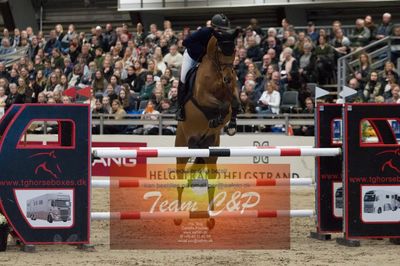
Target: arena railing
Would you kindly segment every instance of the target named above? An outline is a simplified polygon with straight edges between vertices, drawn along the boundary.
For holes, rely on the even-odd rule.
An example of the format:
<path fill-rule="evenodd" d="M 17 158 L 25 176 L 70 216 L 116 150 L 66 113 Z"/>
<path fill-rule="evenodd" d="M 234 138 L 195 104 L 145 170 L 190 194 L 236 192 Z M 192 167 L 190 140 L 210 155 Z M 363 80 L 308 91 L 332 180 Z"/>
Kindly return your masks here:
<path fill-rule="evenodd" d="M 116 120 L 114 115 L 106 114 L 94 114 L 92 117 L 92 124 L 99 127 L 99 134 L 104 134 L 104 126 L 137 126 L 152 125 L 157 126 L 159 135 L 162 135 L 162 129 L 166 126 L 176 126 L 177 122 L 174 115 L 168 114 L 162 114 L 152 115 L 157 119 L 153 120 L 140 119 L 142 114 L 126 114 L 123 119 Z M 238 127 L 251 126 L 268 126 L 281 125 L 286 129 L 290 126 L 314 126 L 314 114 L 291 114 L 285 113 L 280 115 L 272 114 L 242 114 L 238 115 L 237 123 Z M 288 134 L 287 129 L 284 133 Z"/>
<path fill-rule="evenodd" d="M 386 37 L 378 41 L 373 42 L 366 46 L 361 48 L 356 49 L 352 52 L 344 56 L 339 58 L 337 62 L 337 78 L 338 76 L 337 91 L 339 94 L 343 87 L 343 86 L 347 85 L 347 81 L 350 76 L 354 74 L 356 70 L 360 63 L 357 57 L 362 53 L 366 53 L 369 55 L 371 62 L 371 68 L 377 70 L 379 74 L 383 71 L 383 67 L 386 62 L 392 60 L 392 52 L 399 51 L 400 49 L 397 45 L 392 45 L 393 40 L 400 40 L 400 37 Z"/>

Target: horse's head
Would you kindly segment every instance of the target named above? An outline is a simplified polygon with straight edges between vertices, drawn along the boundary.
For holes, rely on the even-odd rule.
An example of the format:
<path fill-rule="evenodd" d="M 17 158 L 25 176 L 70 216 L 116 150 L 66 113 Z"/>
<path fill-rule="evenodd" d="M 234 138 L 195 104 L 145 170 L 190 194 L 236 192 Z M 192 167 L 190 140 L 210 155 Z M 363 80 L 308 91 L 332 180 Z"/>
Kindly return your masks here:
<path fill-rule="evenodd" d="M 222 32 L 216 31 L 213 36 L 210 40 L 207 47 L 207 55 L 210 60 L 213 61 L 217 71 L 221 74 L 223 84 L 227 87 L 231 89 L 235 88 L 236 81 L 236 77 L 235 72 L 233 69 L 233 63 L 235 55 L 235 40 L 237 36 L 238 31 L 230 32 L 226 31 Z"/>

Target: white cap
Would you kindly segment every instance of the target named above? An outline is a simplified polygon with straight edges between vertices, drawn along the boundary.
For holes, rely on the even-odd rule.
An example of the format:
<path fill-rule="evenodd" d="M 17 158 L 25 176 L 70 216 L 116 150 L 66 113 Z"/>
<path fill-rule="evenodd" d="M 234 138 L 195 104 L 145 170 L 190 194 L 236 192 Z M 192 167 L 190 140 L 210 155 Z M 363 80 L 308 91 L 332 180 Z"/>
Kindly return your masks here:
<path fill-rule="evenodd" d="M 101 26 L 96 26 L 96 30 L 102 30 Z"/>

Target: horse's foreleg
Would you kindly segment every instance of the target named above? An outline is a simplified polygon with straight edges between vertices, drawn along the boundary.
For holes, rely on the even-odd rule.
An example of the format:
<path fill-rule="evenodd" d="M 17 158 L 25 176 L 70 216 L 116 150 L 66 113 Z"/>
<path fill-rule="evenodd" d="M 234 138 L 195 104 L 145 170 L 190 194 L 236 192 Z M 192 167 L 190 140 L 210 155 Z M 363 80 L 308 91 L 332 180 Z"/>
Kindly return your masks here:
<path fill-rule="evenodd" d="M 208 179 L 212 180 L 216 179 L 218 168 L 217 170 L 217 166 L 216 161 L 217 161 L 217 157 L 209 157 L 207 161 Z M 215 207 L 214 202 L 215 190 L 215 186 L 210 186 L 212 187 L 208 187 L 208 205 L 209 211 L 214 211 Z M 215 219 L 210 217 L 207 221 L 207 226 L 210 230 L 214 228 L 215 224 Z"/>
<path fill-rule="evenodd" d="M 179 180 L 184 179 L 185 168 L 188 160 L 190 158 L 178 158 L 176 159 L 177 165 L 176 163 L 177 179 Z M 184 187 L 177 187 L 178 197 L 178 209 L 180 212 L 181 208 L 182 200 L 182 196 L 184 189 Z M 182 219 L 174 219 L 174 224 L 178 226 L 179 225 L 182 223 Z"/>

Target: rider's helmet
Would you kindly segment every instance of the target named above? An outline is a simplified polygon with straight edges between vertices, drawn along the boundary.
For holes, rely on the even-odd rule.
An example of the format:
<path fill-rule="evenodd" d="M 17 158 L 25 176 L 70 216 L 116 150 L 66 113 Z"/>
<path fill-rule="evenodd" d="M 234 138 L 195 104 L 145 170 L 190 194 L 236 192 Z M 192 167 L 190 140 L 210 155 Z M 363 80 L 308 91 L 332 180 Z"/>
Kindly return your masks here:
<path fill-rule="evenodd" d="M 230 22 L 228 18 L 223 14 L 221 13 L 222 14 L 217 14 L 213 16 L 211 20 L 211 24 L 212 26 L 222 30 L 226 30 L 230 29 Z"/>

